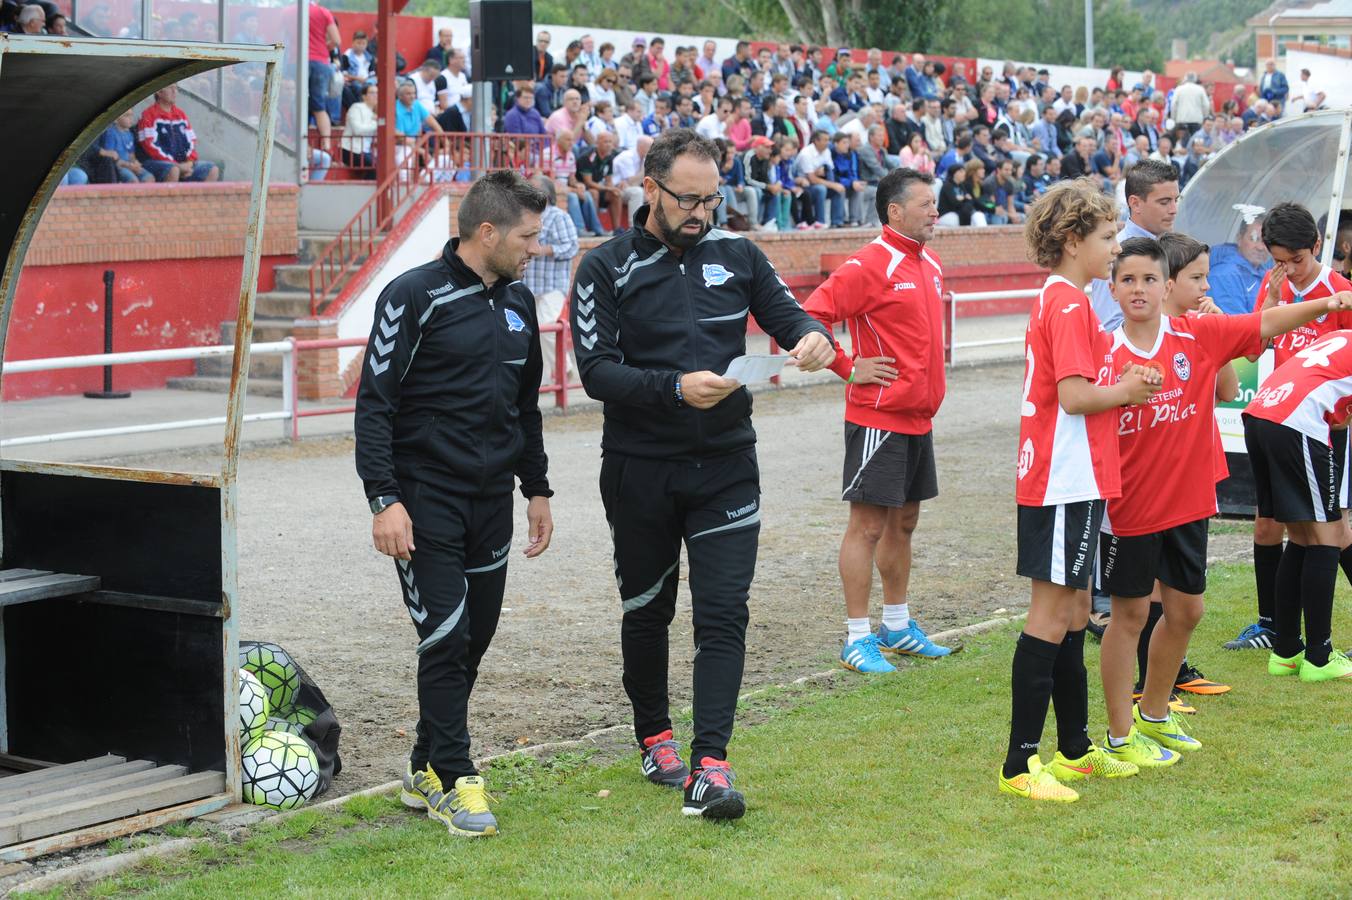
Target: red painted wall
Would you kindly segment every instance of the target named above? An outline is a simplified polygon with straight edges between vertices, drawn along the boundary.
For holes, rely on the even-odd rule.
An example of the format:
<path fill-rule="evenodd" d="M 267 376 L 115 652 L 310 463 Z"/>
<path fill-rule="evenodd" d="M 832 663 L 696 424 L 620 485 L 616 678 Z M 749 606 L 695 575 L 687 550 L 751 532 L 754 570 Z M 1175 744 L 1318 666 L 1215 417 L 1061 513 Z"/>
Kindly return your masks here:
<path fill-rule="evenodd" d="M 235 318 L 242 259 L 236 256 L 192 259 L 123 261 L 114 263 L 27 267 L 21 273 L 5 349 L 6 361 L 101 353 L 103 349 L 103 272 L 110 267 L 115 272 L 113 348 L 116 352 L 220 343 L 220 323 Z M 97 389 L 102 385 L 102 368 L 88 368 L 8 375 L 3 380 L 3 399 L 7 401 Z M 115 367 L 113 384 L 120 389 L 163 388 L 167 378 L 193 374 L 193 361 Z M 263 259 L 259 291 L 271 290 L 273 265 L 294 261 L 294 257 L 274 256 Z"/>
<path fill-rule="evenodd" d="M 432 18 L 427 17 L 399 15 L 394 17 L 396 32 L 396 50 L 405 57 L 407 67 L 404 73 L 410 75 L 419 66 L 429 48 L 435 43 L 432 31 Z M 365 31 L 369 36 L 376 26 L 376 13 L 333 11 L 342 39 L 342 47 L 344 51 L 350 46 L 352 34 L 359 29 Z M 456 44 L 463 49 L 466 45 L 465 36 L 457 36 Z"/>

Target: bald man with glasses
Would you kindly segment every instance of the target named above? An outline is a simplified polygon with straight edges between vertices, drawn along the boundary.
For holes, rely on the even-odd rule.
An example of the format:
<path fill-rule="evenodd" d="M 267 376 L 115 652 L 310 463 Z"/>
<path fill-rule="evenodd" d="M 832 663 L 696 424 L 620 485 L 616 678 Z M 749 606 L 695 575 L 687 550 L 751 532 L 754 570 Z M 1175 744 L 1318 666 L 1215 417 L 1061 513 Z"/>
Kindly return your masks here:
<path fill-rule="evenodd" d="M 690 129 L 672 129 L 655 140 L 644 158 L 643 205 L 634 212 L 634 227 L 588 253 L 577 269 L 570 306 L 574 341 L 582 382 L 589 396 L 605 402 L 600 491 L 611 532 L 622 613 L 623 682 L 632 705 L 643 773 L 652 783 L 684 790 L 683 814 L 712 819 L 738 818 L 746 810 L 743 795 L 734 788 L 727 753 L 743 671 L 749 594 L 757 552 L 761 506 L 750 395 L 738 381 L 723 377 L 733 359 L 746 354 L 746 328 L 750 316 L 788 352 L 802 371 L 815 371 L 835 360 L 835 347 L 827 329 L 803 312 L 764 254 L 742 235 L 711 227 L 721 202 L 719 147 Z M 668 631 L 675 614 L 681 544 L 688 554 L 694 632 L 693 731 L 689 768 L 683 761 L 674 736 L 668 701 Z"/>

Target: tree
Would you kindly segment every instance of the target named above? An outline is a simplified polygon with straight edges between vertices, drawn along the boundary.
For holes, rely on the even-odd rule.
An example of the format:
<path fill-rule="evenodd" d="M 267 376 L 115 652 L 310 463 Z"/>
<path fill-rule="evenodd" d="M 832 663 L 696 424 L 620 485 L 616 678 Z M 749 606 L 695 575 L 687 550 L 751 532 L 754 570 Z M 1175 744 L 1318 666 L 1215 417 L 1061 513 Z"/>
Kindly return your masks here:
<path fill-rule="evenodd" d="M 922 0 L 778 0 L 778 4 L 792 31 L 801 42 L 835 47 L 846 46 L 873 46 L 924 51 L 929 49 L 941 23 L 954 5 Z"/>

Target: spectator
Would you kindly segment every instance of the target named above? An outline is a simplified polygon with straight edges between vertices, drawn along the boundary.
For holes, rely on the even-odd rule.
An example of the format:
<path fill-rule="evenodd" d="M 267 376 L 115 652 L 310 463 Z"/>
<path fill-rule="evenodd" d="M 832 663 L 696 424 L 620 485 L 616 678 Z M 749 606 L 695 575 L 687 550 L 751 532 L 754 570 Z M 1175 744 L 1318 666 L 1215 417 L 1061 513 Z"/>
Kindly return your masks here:
<path fill-rule="evenodd" d="M 1094 174 L 1092 158 L 1095 151 L 1094 138 L 1083 136 L 1076 139 L 1074 152 L 1066 155 L 1061 159 L 1062 171 L 1066 178 L 1077 178 Z"/>
<path fill-rule="evenodd" d="M 669 94 L 663 94 L 658 96 L 654 102 L 653 113 L 644 118 L 641 126 L 643 134 L 656 138 L 672 126 L 671 111 L 671 100 Z"/>
<path fill-rule="evenodd" d="M 22 6 L 17 15 L 15 21 L 18 34 L 39 35 L 44 34 L 44 30 L 46 15 L 42 7 L 36 4 Z M 72 183 L 87 183 L 87 174 L 84 181 Z"/>
<path fill-rule="evenodd" d="M 309 0 L 308 53 L 308 107 L 320 137 L 320 150 L 328 151 L 332 124 L 328 99 L 334 73 L 331 61 L 333 55 L 340 49 L 341 39 L 338 27 L 332 13 L 314 0 Z M 165 181 L 157 172 L 156 177 Z"/>
<path fill-rule="evenodd" d="M 1180 189 L 1186 186 L 1191 179 L 1205 164 L 1209 156 L 1209 151 L 1202 136 L 1198 134 L 1193 137 L 1189 144 L 1189 150 L 1183 164 L 1180 179 Z"/>
<path fill-rule="evenodd" d="M 440 111 L 446 104 L 446 96 L 450 93 L 448 82 L 442 77 L 439 61 L 426 58 L 408 81 L 414 86 L 416 98 L 422 106 L 430 111 Z"/>
<path fill-rule="evenodd" d="M 953 144 L 946 153 L 942 155 L 936 166 L 936 177 L 946 178 L 948 170 L 955 166 L 964 166 L 971 157 L 971 151 L 973 139 L 970 131 L 965 130 L 958 133 Z"/>
<path fill-rule="evenodd" d="M 1267 100 L 1259 100 L 1243 112 L 1241 119 L 1243 127 L 1245 131 L 1273 120 L 1272 109 Z"/>
<path fill-rule="evenodd" d="M 627 66 L 621 65 L 615 71 L 617 80 L 614 86 L 616 109 L 624 109 L 635 99 L 636 87 L 632 80 L 630 71 Z"/>
<path fill-rule="evenodd" d="M 674 113 L 674 127 L 685 128 L 695 128 L 699 120 L 695 117 L 691 98 L 687 96 L 678 96 Z"/>
<path fill-rule="evenodd" d="M 451 102 L 457 102 L 472 94 L 472 89 L 467 68 L 467 62 L 464 51 L 456 47 L 448 51 L 446 66 L 440 77 L 444 80 Z"/>
<path fill-rule="evenodd" d="M 1148 140 L 1143 134 L 1133 139 L 1132 145 L 1123 158 L 1122 165 L 1124 172 L 1139 162 L 1150 157 L 1150 150 Z"/>
<path fill-rule="evenodd" d="M 1056 180 L 1047 172 L 1047 157 L 1035 152 L 1029 159 L 1021 178 L 1022 188 L 1018 197 L 1018 205 L 1024 209 L 1046 190 Z"/>
<path fill-rule="evenodd" d="M 673 88 L 670 79 L 670 65 L 664 56 L 665 42 L 663 38 L 655 36 L 649 44 L 649 49 L 645 59 L 646 70 L 657 77 L 657 88 L 661 91 L 669 91 Z"/>
<path fill-rule="evenodd" d="M 725 83 L 730 76 L 736 74 L 747 76 L 752 65 L 750 58 L 750 43 L 740 39 L 736 43 L 734 54 L 723 61 L 721 68 Z"/>
<path fill-rule="evenodd" d="M 589 80 L 596 80 L 605 67 L 600 55 L 595 46 L 595 41 L 592 35 L 586 34 L 580 38 L 581 50 L 574 65 L 576 71 L 576 65 L 584 65 Z"/>
<path fill-rule="evenodd" d="M 595 209 L 608 209 L 612 223 L 618 222 L 620 217 L 620 190 L 614 186 L 611 177 L 614 160 L 616 155 L 614 135 L 604 131 L 595 136 L 595 144 L 576 159 L 576 175 L 590 193 Z M 610 236 L 611 231 L 601 231 L 602 236 Z"/>
<path fill-rule="evenodd" d="M 604 69 L 589 89 L 589 99 L 595 104 L 603 101 L 609 103 L 612 108 L 617 110 L 621 108 L 617 102 L 615 87 L 618 82 L 618 75 L 616 71 L 611 69 Z"/>
<path fill-rule="evenodd" d="M 1215 130 L 1215 136 L 1213 140 L 1213 149 L 1220 149 L 1236 140 L 1243 132 L 1243 121 L 1239 116 L 1232 117 L 1222 117 Z"/>
<path fill-rule="evenodd" d="M 732 107 L 732 101 L 726 98 L 721 98 L 718 102 L 714 111 L 700 119 L 696 128 L 697 132 L 702 136 L 711 140 L 726 138 L 727 121 L 731 115 Z"/>
<path fill-rule="evenodd" d="M 982 124 L 978 124 L 973 130 L 973 145 L 972 149 L 974 157 L 982 162 L 985 172 L 993 172 L 998 162 L 999 153 L 993 143 L 990 128 Z M 978 186 L 975 182 L 970 187 L 976 195 Z"/>
<path fill-rule="evenodd" d="M 232 39 L 234 43 L 247 44 L 255 44 L 266 43 L 259 30 L 258 16 L 257 11 L 245 8 L 240 14 L 238 21 L 238 30 Z"/>
<path fill-rule="evenodd" d="M 581 41 L 574 40 L 568 43 L 565 50 L 564 58 L 562 62 L 565 68 L 570 72 L 577 63 L 578 58 L 581 53 Z"/>
<path fill-rule="evenodd" d="M 1201 127 L 1195 136 L 1200 135 L 1209 151 L 1215 152 L 1220 149 L 1221 144 L 1217 140 L 1216 123 L 1214 115 L 1207 115 L 1204 119 Z"/>
<path fill-rule="evenodd" d="M 1147 107 L 1143 107 L 1137 111 L 1135 121 L 1129 130 L 1133 138 L 1144 136 L 1152 153 L 1158 149 L 1160 135 L 1152 120 L 1152 111 Z"/>
<path fill-rule="evenodd" d="M 504 131 L 510 134 L 548 134 L 545 122 L 535 105 L 534 87 L 525 83 L 518 92 L 513 107 L 504 115 Z"/>
<path fill-rule="evenodd" d="M 845 216 L 845 201 L 847 188 L 833 178 L 833 156 L 831 148 L 831 138 L 825 132 L 817 131 L 811 134 L 811 138 L 795 156 L 793 174 L 800 182 L 812 206 L 814 222 L 827 222 L 827 201 L 830 200 L 830 222 L 837 227 L 842 224 Z"/>
<path fill-rule="evenodd" d="M 938 221 L 939 225 L 948 227 L 961 226 L 985 226 L 987 222 L 984 214 L 976 209 L 976 204 L 967 182 L 968 173 L 965 165 L 957 164 L 949 168 L 939 192 L 938 207 L 940 215 Z"/>
<path fill-rule="evenodd" d="M 1023 215 L 1016 207 L 1017 198 L 1024 186 L 1014 176 L 1014 162 L 1007 159 L 1000 162 L 993 173 L 986 178 L 982 185 L 982 195 L 989 199 L 993 214 L 988 217 L 989 224 L 996 225 L 1023 223 Z"/>
<path fill-rule="evenodd" d="M 424 61 L 435 61 L 438 71 L 448 68 L 451 56 L 454 51 L 453 42 L 453 31 L 448 26 L 438 29 L 438 41 L 426 52 Z"/>
<path fill-rule="evenodd" d="M 616 127 L 617 145 L 621 151 L 628 151 L 636 147 L 642 134 L 642 114 L 639 104 L 635 101 L 631 101 L 625 108 L 624 114 L 616 118 Z"/>
<path fill-rule="evenodd" d="M 923 129 L 923 140 L 928 152 L 932 155 L 931 162 L 946 151 L 948 142 L 944 121 L 939 100 L 926 100 L 925 105 L 925 111 L 920 123 Z M 933 174 L 932 170 L 927 174 Z"/>
<path fill-rule="evenodd" d="M 671 64 L 669 77 L 673 89 L 678 89 L 683 84 L 696 84 L 699 80 L 696 74 L 694 63 L 694 55 L 695 51 L 693 47 L 676 47 L 674 54 L 674 58 Z"/>
<path fill-rule="evenodd" d="M 866 99 L 871 103 L 883 103 L 891 96 L 887 93 L 887 89 L 883 87 L 881 79 L 882 70 L 866 71 L 866 80 L 864 92 Z"/>
<path fill-rule="evenodd" d="M 101 162 L 106 161 L 105 166 L 114 176 L 107 180 L 125 183 L 152 182 L 156 177 L 142 165 L 135 155 L 136 140 L 131 130 L 136 123 L 135 111 L 129 110 L 120 115 L 115 121 L 100 137 L 98 143 L 98 156 Z"/>
<path fill-rule="evenodd" d="M 592 100 L 589 88 L 590 78 L 586 65 L 577 62 L 570 71 L 570 76 L 568 84 L 569 89 L 577 92 L 582 102 L 587 104 Z"/>
<path fill-rule="evenodd" d="M 67 27 L 68 21 L 66 17 L 59 12 L 55 12 L 48 17 L 46 21 L 46 28 L 47 34 L 55 36 L 68 36 L 69 32 Z"/>
<path fill-rule="evenodd" d="M 751 149 L 753 137 L 751 118 L 751 104 L 744 98 L 739 98 L 733 102 L 732 112 L 726 125 L 726 135 L 739 153 L 743 153 Z"/>
<path fill-rule="evenodd" d="M 1211 112 L 1211 106 L 1205 90 L 1198 81 L 1197 73 L 1191 71 L 1185 74 L 1183 83 L 1174 89 L 1172 104 L 1173 116 L 1176 126 L 1186 129 L 1189 137 L 1202 126 L 1202 122 Z"/>
<path fill-rule="evenodd" d="M 453 92 L 448 92 L 441 97 L 443 108 L 435 117 L 442 130 L 446 132 L 465 133 L 469 131 L 472 120 L 471 108 L 472 104 L 472 95 L 468 93 L 456 97 Z"/>
<path fill-rule="evenodd" d="M 730 142 L 722 141 L 718 143 L 723 148 L 722 183 L 717 190 L 723 197 L 723 204 L 729 211 L 742 216 L 750 227 L 762 232 L 764 228 L 760 221 L 760 191 L 746 183 L 746 169 L 742 161 L 742 155 Z"/>
<path fill-rule="evenodd" d="M 909 139 L 910 143 L 901 149 L 899 156 L 900 167 L 913 169 L 924 174 L 933 175 L 935 170 L 935 164 L 933 159 L 926 149 L 924 141 L 919 132 L 912 132 Z"/>
<path fill-rule="evenodd" d="M 647 46 L 646 39 L 638 36 L 633 39 L 631 52 L 620 59 L 620 67 L 628 66 L 634 78 L 638 80 L 646 69 L 646 50 Z"/>
<path fill-rule="evenodd" d="M 372 146 L 377 130 L 378 86 L 374 83 L 367 83 L 362 92 L 360 102 L 353 104 L 347 111 L 344 122 L 344 131 L 340 148 L 341 159 L 346 166 L 360 170 L 360 176 L 364 179 L 373 180 L 375 176 Z"/>
<path fill-rule="evenodd" d="M 645 136 L 637 136 L 635 145 L 616 154 L 611 167 L 611 182 L 618 191 L 631 224 L 634 214 L 644 202 L 643 181 L 644 177 L 643 162 L 653 142 L 652 138 Z"/>
<path fill-rule="evenodd" d="M 340 66 L 343 74 L 344 82 L 342 106 L 344 110 L 359 102 L 363 95 L 364 89 L 375 73 L 375 60 L 368 48 L 368 39 L 365 32 L 358 30 L 353 33 L 352 44 L 340 58 Z M 253 21 L 256 30 L 256 14 Z"/>
<path fill-rule="evenodd" d="M 1311 79 L 1311 71 L 1307 68 L 1301 68 L 1300 73 L 1300 79 L 1294 91 L 1295 95 L 1291 100 L 1290 107 L 1297 113 L 1314 111 L 1324 107 L 1327 96 L 1323 88 Z"/>
<path fill-rule="evenodd" d="M 858 151 L 860 177 L 864 180 L 867 185 L 864 202 L 864 225 L 879 225 L 874 201 L 880 181 L 893 168 L 885 151 L 886 141 L 886 129 L 881 125 L 874 125 L 869 129 L 867 140 Z M 933 163 L 931 159 L 930 163 L 932 171 Z"/>
<path fill-rule="evenodd" d="M 551 74 L 554 64 L 554 60 L 548 49 L 553 40 L 550 32 L 541 30 L 537 35 L 534 53 L 533 80 L 537 83 L 545 81 Z"/>
<path fill-rule="evenodd" d="M 1048 155 L 1059 158 L 1062 154 L 1058 136 L 1057 119 L 1058 114 L 1054 106 L 1049 105 L 1043 109 L 1041 118 L 1030 130 L 1032 138 L 1036 141 L 1035 148 Z"/>
<path fill-rule="evenodd" d="M 553 167 L 555 180 L 567 189 L 566 199 L 568 214 L 581 236 L 596 236 L 604 232 L 592 197 L 585 184 L 577 175 L 577 158 L 573 150 L 578 138 L 574 132 L 564 129 L 555 134 L 555 147 L 553 155 Z"/>
<path fill-rule="evenodd" d="M 619 64 L 614 58 L 615 48 L 614 44 L 607 42 L 603 42 L 598 51 L 603 72 L 607 71 L 614 72 L 618 71 Z"/>
<path fill-rule="evenodd" d="M 825 105 L 821 114 L 819 114 L 814 124 L 817 129 L 824 130 L 831 134 L 836 133 L 839 129 L 837 124 L 839 120 L 841 113 L 840 107 L 835 102 L 830 102 Z"/>
<path fill-rule="evenodd" d="M 546 118 L 563 106 L 564 96 L 568 89 L 567 85 L 568 71 L 567 67 L 560 63 L 553 66 L 549 74 L 549 78 L 536 86 L 535 95 L 536 107 L 542 117 Z"/>
<path fill-rule="evenodd" d="M 751 139 L 750 147 L 742 157 L 747 184 L 761 195 L 761 211 L 753 220 L 759 230 L 777 231 L 777 214 L 783 189 L 777 178 L 777 158 L 773 140 L 763 136 L 756 136 Z"/>
<path fill-rule="evenodd" d="M 419 137 L 424 129 L 440 134 L 443 130 L 438 121 L 417 98 L 416 88 L 411 81 L 400 82 L 397 92 L 395 108 L 396 116 L 397 154 L 396 164 L 398 165 L 416 145 Z"/>
<path fill-rule="evenodd" d="M 781 195 L 780 209 L 777 218 L 777 226 L 782 231 L 787 231 L 794 223 L 800 231 L 813 227 L 826 228 L 826 224 L 819 219 L 808 221 L 814 217 L 808 205 L 806 176 L 795 175 L 794 163 L 800 146 L 794 139 L 782 136 L 775 143 L 772 159 L 776 158 L 776 175 L 784 191 Z"/>
<path fill-rule="evenodd" d="M 607 101 L 601 101 L 593 105 L 593 114 L 588 120 L 586 126 L 587 133 L 592 136 L 593 142 L 596 135 L 603 131 L 608 133 L 613 137 L 617 137 L 617 132 L 612 105 Z"/>
<path fill-rule="evenodd" d="M 1239 229 L 1235 242 L 1212 247 L 1209 280 L 1211 296 L 1224 313 L 1234 315 L 1252 312 L 1257 298 L 1257 288 L 1272 266 L 1272 260 L 1262 239 L 1262 220 L 1261 211 L 1258 216 L 1247 214 Z"/>
<path fill-rule="evenodd" d="M 553 180 L 542 175 L 532 179 L 546 194 L 548 201 L 542 214 L 537 239 L 539 247 L 529 260 L 523 278 L 524 283 L 534 296 L 538 323 L 544 325 L 558 323 L 562 317 L 571 280 L 572 262 L 579 252 L 578 233 L 572 220 L 558 205 L 557 191 Z M 541 333 L 539 337 L 544 371 L 548 380 L 553 382 L 558 344 L 554 333 Z M 573 368 L 571 360 L 565 359 L 565 376 Z"/>
<path fill-rule="evenodd" d="M 713 58 L 717 48 L 715 40 L 707 40 L 703 42 L 701 56 L 695 62 L 697 78 L 701 80 L 707 80 L 711 72 L 720 68 Z"/>
<path fill-rule="evenodd" d="M 567 131 L 579 138 L 585 129 L 585 118 L 582 114 L 582 99 L 576 90 L 570 89 L 565 92 L 563 99 L 563 105 L 552 113 L 545 121 L 545 128 L 548 133 L 557 135 L 561 131 Z"/>
<path fill-rule="evenodd" d="M 155 92 L 154 102 L 141 113 L 137 129 L 138 155 L 143 165 L 159 182 L 193 181 L 198 182 L 214 182 L 220 178 L 220 170 L 215 164 L 199 160 L 196 148 L 196 137 L 186 113 L 176 105 L 178 85 L 170 85 Z"/>
<path fill-rule="evenodd" d="M 844 189 L 843 196 L 847 209 L 844 225 L 855 228 L 864 222 L 864 203 L 868 186 L 867 182 L 861 177 L 859 165 L 859 156 L 852 146 L 852 137 L 843 133 L 838 133 L 832 137 L 832 180 Z M 833 227 L 841 224 L 833 221 Z"/>
<path fill-rule="evenodd" d="M 635 96 L 645 119 L 654 115 L 659 94 L 657 87 L 657 77 L 651 73 L 646 73 L 639 77 L 639 90 Z"/>
<path fill-rule="evenodd" d="M 1259 94 L 1263 100 L 1285 102 L 1289 93 L 1289 84 L 1285 74 L 1277 69 L 1275 60 L 1269 58 L 1265 63 L 1265 69 L 1259 83 Z"/>

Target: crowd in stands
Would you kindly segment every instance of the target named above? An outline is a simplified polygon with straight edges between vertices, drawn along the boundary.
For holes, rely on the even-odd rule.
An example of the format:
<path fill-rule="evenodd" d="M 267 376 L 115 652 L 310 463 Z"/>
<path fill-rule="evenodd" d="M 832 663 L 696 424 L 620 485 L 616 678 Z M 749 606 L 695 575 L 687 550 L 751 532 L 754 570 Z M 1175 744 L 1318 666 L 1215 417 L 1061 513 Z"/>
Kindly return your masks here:
<path fill-rule="evenodd" d="M 726 202 L 718 208 L 719 223 L 738 230 L 802 230 L 877 224 L 872 196 L 885 173 L 902 165 L 934 175 L 943 225 L 979 226 L 1022 222 L 1025 206 L 1057 179 L 1090 176 L 1108 193 L 1121 192 L 1124 174 L 1141 159 L 1165 160 L 1176 168 L 1184 185 L 1221 149 L 1245 131 L 1281 116 L 1293 93 L 1301 93 L 1299 109 L 1316 109 L 1324 95 L 1313 85 L 1291 89 L 1270 62 L 1250 95 L 1218 103 L 1212 86 L 1191 73 L 1166 93 L 1149 70 L 1130 85 L 1118 66 L 1102 86 L 1053 84 L 1046 69 L 1006 63 L 998 74 L 989 66 L 973 72 L 924 57 L 871 50 L 860 60 L 842 47 L 827 64 L 821 48 L 784 43 L 752 53 L 750 42 L 738 41 L 734 55 L 717 60 L 714 42 L 668 48 L 662 37 L 636 37 L 626 51 L 584 35 L 555 56 L 551 34 L 537 34 L 532 79 L 495 85 L 489 119 L 495 132 L 548 138 L 557 193 L 580 235 L 604 234 L 602 210 L 617 224 L 642 200 L 642 161 L 650 140 L 669 128 L 688 127 L 720 143 Z M 466 57 L 445 28 L 425 60 L 399 83 L 397 111 L 399 142 L 411 148 L 423 132 L 464 132 L 471 129 L 472 97 Z M 340 102 L 328 95 L 330 117 L 345 124 L 339 152 L 346 163 L 369 167 L 374 133 L 374 58 L 360 32 L 340 55 L 334 33 L 314 55 L 336 60 L 343 82 Z M 522 171 L 539 171 L 540 153 L 523 154 Z"/>

